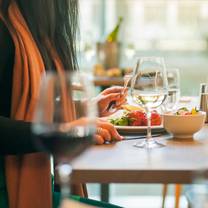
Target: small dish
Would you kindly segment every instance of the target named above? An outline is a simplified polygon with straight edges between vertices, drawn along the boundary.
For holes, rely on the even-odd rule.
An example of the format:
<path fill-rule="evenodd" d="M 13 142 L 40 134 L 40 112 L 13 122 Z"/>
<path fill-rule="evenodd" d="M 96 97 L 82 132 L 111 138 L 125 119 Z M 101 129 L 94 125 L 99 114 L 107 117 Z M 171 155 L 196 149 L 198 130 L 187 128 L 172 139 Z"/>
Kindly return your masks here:
<path fill-rule="evenodd" d="M 183 139 L 188 138 L 192 138 L 194 133 L 198 132 L 203 126 L 205 122 L 206 114 L 206 112 L 201 111 L 194 115 L 182 115 L 168 114 L 164 114 L 163 117 L 163 124 L 166 131 L 172 134 L 173 134 L 174 138 L 179 138 Z"/>

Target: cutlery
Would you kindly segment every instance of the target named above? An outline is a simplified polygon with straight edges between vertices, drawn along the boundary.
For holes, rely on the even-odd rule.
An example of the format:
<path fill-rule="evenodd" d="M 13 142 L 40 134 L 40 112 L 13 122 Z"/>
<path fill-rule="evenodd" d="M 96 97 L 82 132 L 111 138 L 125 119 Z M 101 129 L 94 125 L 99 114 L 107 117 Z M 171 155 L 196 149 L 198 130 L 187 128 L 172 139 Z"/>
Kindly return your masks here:
<path fill-rule="evenodd" d="M 137 136 L 133 135 L 131 136 L 124 136 L 124 142 L 126 140 L 130 140 L 141 139 L 145 139 L 146 137 L 146 135 L 141 135 Z M 158 137 L 162 135 L 163 134 L 153 134 L 152 137 Z"/>
<path fill-rule="evenodd" d="M 124 78 L 124 87 L 121 93 L 121 95 L 123 95 L 127 87 L 130 80 L 131 80 L 132 76 L 131 74 L 127 74 L 129 75 L 125 75 Z M 110 112 L 115 111 L 114 108 L 116 104 L 116 103 L 117 102 L 113 101 L 109 104 L 108 111 Z"/>
<path fill-rule="evenodd" d="M 124 76 L 124 87 L 122 92 L 120 93 L 123 95 L 128 85 L 128 84 L 132 77 L 132 74 L 128 74 Z"/>
<path fill-rule="evenodd" d="M 146 137 L 146 135 L 140 135 L 138 136 L 122 136 L 125 138 L 121 141 L 132 140 L 141 139 L 145 139 Z M 105 141 L 104 144 L 112 144 L 116 143 L 116 141 Z M 153 134 L 152 137 L 157 137 L 162 136 L 162 134 Z"/>

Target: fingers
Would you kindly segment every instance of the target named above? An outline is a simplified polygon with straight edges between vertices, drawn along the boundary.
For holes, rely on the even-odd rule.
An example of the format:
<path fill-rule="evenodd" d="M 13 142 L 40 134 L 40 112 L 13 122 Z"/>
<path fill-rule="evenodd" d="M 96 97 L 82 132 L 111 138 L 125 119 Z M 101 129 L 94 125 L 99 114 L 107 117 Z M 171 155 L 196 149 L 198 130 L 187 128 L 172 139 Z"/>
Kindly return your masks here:
<path fill-rule="evenodd" d="M 128 89 L 128 88 L 123 89 L 125 88 L 123 88 L 122 93 L 126 95 L 127 97 Z"/>
<path fill-rule="evenodd" d="M 98 134 L 106 141 L 111 141 L 111 136 L 109 132 L 107 132 L 109 131 L 103 128 L 98 127 L 97 130 L 97 134 Z"/>
<path fill-rule="evenodd" d="M 95 135 L 95 140 L 97 144 L 103 144 L 107 141 L 110 142 L 115 141 L 119 141 L 123 139 L 123 137 L 119 135 L 117 131 L 113 125 L 108 122 L 103 121 L 102 119 L 98 119 L 97 122 L 97 131 Z"/>
<path fill-rule="evenodd" d="M 103 145 L 105 141 L 104 141 L 103 137 L 97 134 L 95 134 L 94 137 L 96 144 L 101 145 L 102 143 Z"/>
<path fill-rule="evenodd" d="M 120 93 L 110 93 L 112 94 L 105 95 L 105 98 L 108 104 L 109 103 L 112 101 L 116 101 L 120 99 L 121 97 Z"/>
<path fill-rule="evenodd" d="M 121 102 L 122 100 L 126 99 L 127 95 L 127 91 L 124 91 L 124 93 L 113 93 L 106 95 L 105 94 L 105 99 L 109 100 L 107 101 L 109 102 L 114 101 L 118 102 L 117 101 Z"/>
<path fill-rule="evenodd" d="M 128 89 L 121 87 L 117 86 L 119 87 L 112 87 L 105 90 L 100 94 L 97 99 L 98 99 L 99 115 L 102 116 L 108 116 L 114 113 L 118 110 L 120 106 L 126 102 L 127 92 L 128 94 Z M 111 108 L 113 108 L 113 110 L 109 107 L 111 107 L 111 103 L 114 102 L 115 100 L 115 105 Z M 109 110 L 110 109 L 112 110 Z"/>
<path fill-rule="evenodd" d="M 116 102 L 116 108 L 117 108 L 126 103 L 127 101 L 127 99 L 125 97 L 117 101 Z"/>
<path fill-rule="evenodd" d="M 114 106 L 116 107 L 102 113 L 102 115 L 103 117 L 107 117 L 117 112 L 119 108 L 120 107 Z"/>
<path fill-rule="evenodd" d="M 121 97 L 117 100 L 116 101 L 116 107 L 120 107 L 122 105 L 127 102 L 126 96 L 127 98 L 127 91 L 126 93 L 121 95 Z"/>
<path fill-rule="evenodd" d="M 111 123 L 107 122 L 98 122 L 98 127 L 100 127 L 107 130 L 110 134 L 111 136 L 111 140 L 115 140 L 119 141 L 123 139 L 123 137 L 119 135 L 119 134 L 115 128 Z"/>
<path fill-rule="evenodd" d="M 119 134 L 115 128 L 111 123 L 108 130 L 110 131 L 111 135 L 112 136 L 114 140 L 120 141 L 124 138 L 120 135 Z"/>
<path fill-rule="evenodd" d="M 111 87 L 104 90 L 101 94 L 106 95 L 112 93 L 122 93 L 125 89 L 125 91 L 128 90 L 123 88 L 125 87 L 117 86 L 113 86 L 115 87 Z"/>

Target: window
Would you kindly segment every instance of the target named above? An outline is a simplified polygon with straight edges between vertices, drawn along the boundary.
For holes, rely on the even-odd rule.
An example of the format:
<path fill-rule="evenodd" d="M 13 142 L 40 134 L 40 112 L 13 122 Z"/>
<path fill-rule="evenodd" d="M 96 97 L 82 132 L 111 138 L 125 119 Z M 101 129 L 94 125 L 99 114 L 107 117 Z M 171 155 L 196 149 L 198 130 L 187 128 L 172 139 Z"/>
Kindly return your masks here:
<path fill-rule="evenodd" d="M 168 67 L 179 67 L 181 70 L 181 76 L 183 80 L 182 87 L 182 94 L 197 95 L 199 88 L 199 83 L 207 80 L 206 70 L 208 67 L 208 57 L 207 53 L 208 47 L 208 0 L 203 0 L 199 1 L 193 0 L 110 0 L 80 0 L 80 27 L 82 55 L 87 57 L 88 60 L 94 60 L 93 65 L 96 61 L 96 42 L 105 40 L 106 35 L 114 28 L 118 20 L 119 16 L 123 16 L 124 20 L 120 34 L 120 41 L 123 46 L 122 65 L 134 63 L 133 60 L 126 62 L 126 50 L 130 49 L 135 51 L 135 56 L 141 56 L 156 55 L 165 57 Z M 92 66 L 83 61 L 83 66 Z"/>

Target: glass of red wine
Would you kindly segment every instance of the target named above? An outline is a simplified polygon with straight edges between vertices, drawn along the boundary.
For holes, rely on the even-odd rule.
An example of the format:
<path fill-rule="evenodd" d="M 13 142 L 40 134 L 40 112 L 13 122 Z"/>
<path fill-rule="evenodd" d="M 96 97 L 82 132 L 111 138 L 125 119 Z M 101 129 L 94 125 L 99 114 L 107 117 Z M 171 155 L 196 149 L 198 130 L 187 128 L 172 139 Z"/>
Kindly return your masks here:
<path fill-rule="evenodd" d="M 85 74 L 77 72 L 61 72 L 59 73 L 48 73 L 43 78 L 40 90 L 40 97 L 35 112 L 32 130 L 34 135 L 34 140 L 39 150 L 45 151 L 50 154 L 57 165 L 61 187 L 61 191 L 63 202 L 70 196 L 70 176 L 72 172 L 71 161 L 82 153 L 94 143 L 93 138 L 96 126 L 96 122 L 97 108 L 96 103 L 92 102 L 92 98 L 94 97 L 94 88 L 91 79 Z"/>

